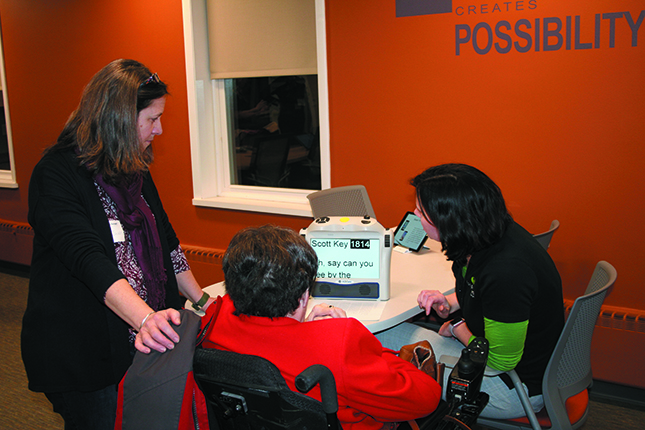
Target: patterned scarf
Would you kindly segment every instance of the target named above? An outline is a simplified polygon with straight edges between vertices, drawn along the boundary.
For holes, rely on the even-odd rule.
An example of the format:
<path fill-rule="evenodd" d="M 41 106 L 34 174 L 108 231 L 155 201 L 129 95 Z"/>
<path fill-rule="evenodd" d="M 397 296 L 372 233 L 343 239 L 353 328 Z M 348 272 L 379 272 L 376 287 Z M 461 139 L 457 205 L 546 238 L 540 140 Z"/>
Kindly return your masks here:
<path fill-rule="evenodd" d="M 154 217 L 151 210 L 142 197 L 143 175 L 137 174 L 130 180 L 118 185 L 108 184 L 101 175 L 96 175 L 95 180 L 107 193 L 116 205 L 118 217 L 130 234 L 134 251 L 144 276 L 144 281 L 148 295 L 147 303 L 155 311 L 165 307 L 165 285 L 167 278 L 163 263 L 163 255 L 159 236 Z"/>

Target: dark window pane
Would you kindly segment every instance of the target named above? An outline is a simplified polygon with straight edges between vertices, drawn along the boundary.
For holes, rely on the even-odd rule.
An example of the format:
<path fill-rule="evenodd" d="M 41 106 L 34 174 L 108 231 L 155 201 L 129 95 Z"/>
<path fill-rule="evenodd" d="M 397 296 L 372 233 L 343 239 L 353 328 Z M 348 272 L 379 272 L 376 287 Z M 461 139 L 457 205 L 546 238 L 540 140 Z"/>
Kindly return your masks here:
<path fill-rule="evenodd" d="M 7 133 L 5 112 L 3 94 L 0 89 L 0 170 L 11 170 L 10 160 L 9 155 L 8 140 Z"/>
<path fill-rule="evenodd" d="M 231 184 L 301 189 L 320 189 L 320 148 L 318 109 L 317 75 L 289 76 L 230 79 L 227 86 L 227 99 L 229 103 L 231 153 L 232 157 Z"/>

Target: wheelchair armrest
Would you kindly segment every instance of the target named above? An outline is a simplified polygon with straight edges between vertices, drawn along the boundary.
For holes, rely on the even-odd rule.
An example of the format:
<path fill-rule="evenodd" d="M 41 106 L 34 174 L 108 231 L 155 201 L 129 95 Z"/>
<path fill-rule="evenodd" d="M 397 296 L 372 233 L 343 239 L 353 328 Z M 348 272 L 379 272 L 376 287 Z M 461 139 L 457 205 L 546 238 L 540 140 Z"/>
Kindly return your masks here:
<path fill-rule="evenodd" d="M 328 414 L 335 414 L 338 410 L 338 400 L 334 376 L 326 366 L 318 364 L 308 367 L 296 377 L 295 384 L 299 391 L 306 393 L 314 386 L 319 383 L 321 392 L 321 398 L 324 411 Z"/>
<path fill-rule="evenodd" d="M 460 357 L 458 357 L 443 355 L 438 359 L 441 363 L 445 364 L 446 369 L 453 369 L 456 365 Z M 484 374 L 486 376 L 495 376 L 505 372 L 486 366 Z"/>

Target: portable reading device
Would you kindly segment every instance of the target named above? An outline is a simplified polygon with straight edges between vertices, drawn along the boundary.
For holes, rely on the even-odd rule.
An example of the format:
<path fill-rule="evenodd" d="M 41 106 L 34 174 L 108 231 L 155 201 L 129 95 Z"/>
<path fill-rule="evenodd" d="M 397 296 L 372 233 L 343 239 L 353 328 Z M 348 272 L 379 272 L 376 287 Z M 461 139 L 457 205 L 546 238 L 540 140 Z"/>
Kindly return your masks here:
<path fill-rule="evenodd" d="M 416 252 L 420 251 L 427 239 L 427 235 L 423 228 L 420 218 L 409 210 L 404 216 L 395 231 L 394 236 L 394 240 L 395 244 L 405 247 Z"/>
<path fill-rule="evenodd" d="M 389 300 L 390 270 L 391 253 L 393 244 L 390 230 L 385 228 L 373 218 L 366 217 L 320 217 L 313 221 L 309 227 L 300 231 L 317 254 L 319 265 L 316 282 L 310 295 L 317 297 Z"/>

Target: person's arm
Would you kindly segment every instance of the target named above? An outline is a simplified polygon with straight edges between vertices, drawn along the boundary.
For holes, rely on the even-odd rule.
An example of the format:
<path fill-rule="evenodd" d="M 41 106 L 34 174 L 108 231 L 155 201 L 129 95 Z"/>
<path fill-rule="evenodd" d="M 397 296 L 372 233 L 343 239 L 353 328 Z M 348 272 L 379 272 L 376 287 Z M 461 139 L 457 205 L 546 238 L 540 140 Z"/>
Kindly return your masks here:
<path fill-rule="evenodd" d="M 134 291 L 118 268 L 114 258 L 109 255 L 107 241 L 111 242 L 112 237 L 107 219 L 100 203 L 92 199 L 98 199 L 93 181 L 88 177 L 77 173 L 77 168 L 69 169 L 69 164 L 76 165 L 76 159 L 64 154 L 57 154 L 44 159 L 34 170 L 30 184 L 29 199 L 29 221 L 52 249 L 58 258 L 98 299 L 105 304 L 134 329 L 139 330 L 143 320 L 152 310 Z M 167 321 L 173 317 L 163 310 L 159 315 L 151 315 L 147 318 L 143 333 L 136 337 L 135 346 L 143 352 L 151 351 L 143 342 L 157 350 L 162 351 L 174 345 L 171 340 L 160 333 L 169 329 L 174 333 Z M 68 302 L 73 304 L 77 297 L 69 297 Z M 164 344 L 159 344 L 154 338 L 162 340 Z M 81 306 L 86 304 L 77 302 Z"/>
<path fill-rule="evenodd" d="M 484 330 L 484 335 L 489 343 L 488 365 L 498 370 L 507 371 L 516 367 L 522 356 L 527 336 L 531 308 L 539 290 L 537 277 L 532 268 L 528 266 L 526 262 L 520 259 L 496 259 L 487 265 L 489 283 L 480 285 Z"/>
<path fill-rule="evenodd" d="M 466 321 L 456 323 L 452 321 L 446 321 L 440 328 L 438 332 L 441 336 L 449 337 L 453 337 L 458 340 L 464 345 L 468 345 L 474 336 L 468 327 Z"/>
<path fill-rule="evenodd" d="M 485 330 L 485 336 L 489 343 L 489 352 L 487 365 L 497 370 L 506 371 L 514 369 L 519 362 L 522 356 L 528 328 L 528 320 L 515 323 L 504 323 L 484 318 Z"/>
<path fill-rule="evenodd" d="M 343 360 L 342 375 L 336 379 L 339 393 L 347 399 L 349 406 L 369 415 L 382 422 L 404 421 L 425 416 L 435 410 L 441 397 L 441 388 L 435 380 L 412 364 L 403 360 L 390 350 L 384 349 L 378 340 L 372 335 L 356 320 L 349 319 L 343 344 L 334 346 L 343 349 L 341 356 Z"/>
<path fill-rule="evenodd" d="M 200 300 L 205 292 L 202 289 L 195 278 L 191 270 L 187 270 L 176 275 L 179 290 L 181 294 L 194 304 Z M 200 308 L 204 311 L 216 299 L 210 297 L 206 303 Z"/>
<path fill-rule="evenodd" d="M 346 312 L 342 309 L 328 304 L 322 303 L 314 306 L 309 314 L 306 318 L 306 322 L 313 321 L 322 319 L 339 318 L 347 318 Z"/>
<path fill-rule="evenodd" d="M 449 305 L 449 313 L 452 313 L 460 309 L 460 307 L 459 303 L 457 299 L 456 293 L 452 293 L 446 296 L 445 296 L 447 301 Z"/>
<path fill-rule="evenodd" d="M 178 326 L 181 322 L 179 312 L 174 309 L 167 309 L 155 312 L 139 297 L 128 282 L 124 279 L 120 279 L 111 285 L 106 292 L 105 302 L 108 307 L 133 328 L 139 332 L 135 341 L 135 348 L 144 353 L 149 353 L 151 349 L 161 352 L 174 348 L 174 344 L 179 342 L 179 337 L 168 321 Z"/>
<path fill-rule="evenodd" d="M 125 277 L 118 268 L 114 256 L 109 254 L 109 247 L 112 243 L 112 235 L 107 218 L 98 198 L 93 181 L 77 167 L 77 159 L 68 154 L 57 153 L 44 157 L 34 170 L 29 186 L 29 223 L 33 226 L 40 247 L 49 247 L 56 256 L 56 260 L 77 279 L 86 286 L 97 299 L 102 301 L 108 288 L 116 281 Z M 79 296 L 67 297 L 66 303 L 77 306 L 86 305 Z M 35 258 L 40 258 L 42 254 L 38 254 Z M 48 264 L 56 264 L 48 260 Z"/>

